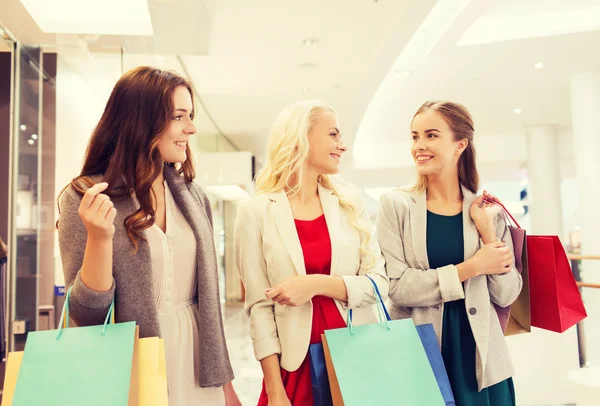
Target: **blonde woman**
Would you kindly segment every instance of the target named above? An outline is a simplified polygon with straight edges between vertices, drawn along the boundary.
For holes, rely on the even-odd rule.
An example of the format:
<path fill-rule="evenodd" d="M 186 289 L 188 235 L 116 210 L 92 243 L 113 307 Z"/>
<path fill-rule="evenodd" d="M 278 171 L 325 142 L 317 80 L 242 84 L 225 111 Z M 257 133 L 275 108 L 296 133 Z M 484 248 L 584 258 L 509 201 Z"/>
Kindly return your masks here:
<path fill-rule="evenodd" d="M 353 309 L 353 323 L 375 322 L 373 287 L 366 274 L 374 279 L 383 295 L 387 298 L 388 282 L 379 246 L 371 232 L 372 226 L 357 191 L 347 186 L 334 185 L 328 176 L 339 173 L 340 159 L 347 149 L 342 139 L 336 114 L 332 109 L 318 102 L 299 102 L 283 110 L 273 125 L 268 143 L 268 158 L 265 166 L 256 179 L 257 195 L 242 204 L 237 215 L 235 234 L 235 252 L 236 262 L 246 289 L 246 311 L 250 319 L 250 330 L 256 358 L 260 361 L 264 373 L 263 390 L 258 404 L 273 406 L 289 405 L 308 406 L 313 404 L 308 353 L 309 344 L 320 343 L 323 330 L 345 327 L 347 309 Z"/>
<path fill-rule="evenodd" d="M 519 295 L 522 285 L 522 278 L 515 268 L 511 236 L 506 224 L 496 207 L 483 201 L 483 196 L 478 196 L 479 178 L 475 160 L 474 125 L 468 110 L 462 105 L 446 101 L 431 101 L 424 104 L 416 113 L 411 124 L 412 152 L 419 176 L 418 184 L 410 191 L 397 190 L 382 196 L 377 224 L 378 237 L 386 262 L 386 267 L 390 280 L 390 295 L 393 318 L 412 317 L 416 325 L 432 323 L 437 334 L 457 406 L 514 406 L 513 368 L 494 304 L 504 307 L 510 305 Z M 496 199 L 484 192 L 491 201 Z"/>

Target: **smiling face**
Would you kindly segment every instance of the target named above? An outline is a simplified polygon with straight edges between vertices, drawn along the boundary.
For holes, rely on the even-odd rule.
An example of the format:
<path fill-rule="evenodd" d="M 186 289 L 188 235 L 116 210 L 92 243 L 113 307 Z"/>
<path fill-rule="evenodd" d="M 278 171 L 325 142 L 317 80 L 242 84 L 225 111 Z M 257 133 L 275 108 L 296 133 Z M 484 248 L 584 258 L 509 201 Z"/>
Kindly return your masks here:
<path fill-rule="evenodd" d="M 463 139 L 455 142 L 455 137 L 448 124 L 441 114 L 431 108 L 415 116 L 412 123 L 411 128 L 412 143 L 411 152 L 417 168 L 418 173 L 425 176 L 434 175 L 438 175 L 447 171 L 456 171 L 461 154 L 466 148 L 469 140 Z"/>
<path fill-rule="evenodd" d="M 187 152 L 189 147 L 188 142 L 191 136 L 196 133 L 196 128 L 192 120 L 193 116 L 193 105 L 190 92 L 185 86 L 178 86 L 173 93 L 173 109 L 171 122 L 161 137 L 157 147 L 161 157 L 164 162 L 183 163 L 187 158 Z"/>
<path fill-rule="evenodd" d="M 340 162 L 342 156 L 347 149 L 341 138 L 338 121 L 336 115 L 330 111 L 326 110 L 321 112 L 310 130 L 308 134 L 309 148 L 309 153 L 307 162 L 309 169 L 314 171 L 320 175 L 338 174 Z"/>

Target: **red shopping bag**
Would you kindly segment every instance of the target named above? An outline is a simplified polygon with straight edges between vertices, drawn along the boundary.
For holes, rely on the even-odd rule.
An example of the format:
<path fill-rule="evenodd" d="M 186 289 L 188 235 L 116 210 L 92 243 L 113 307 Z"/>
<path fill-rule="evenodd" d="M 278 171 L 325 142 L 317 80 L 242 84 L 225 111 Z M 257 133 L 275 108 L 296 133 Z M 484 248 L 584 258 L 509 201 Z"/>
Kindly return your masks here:
<path fill-rule="evenodd" d="M 527 236 L 529 267 L 531 311 L 531 324 L 536 327 L 562 333 L 588 316 L 586 311 L 578 288 L 565 252 L 561 242 L 557 236 Z"/>
<path fill-rule="evenodd" d="M 560 333 L 565 331 L 588 316 L 563 246 L 558 236 L 535 236 L 528 235 L 526 247 L 529 283 L 531 322 L 531 326 Z M 504 206 L 500 204 L 506 213 L 510 214 Z M 513 219 L 516 225 L 520 228 L 517 222 Z"/>

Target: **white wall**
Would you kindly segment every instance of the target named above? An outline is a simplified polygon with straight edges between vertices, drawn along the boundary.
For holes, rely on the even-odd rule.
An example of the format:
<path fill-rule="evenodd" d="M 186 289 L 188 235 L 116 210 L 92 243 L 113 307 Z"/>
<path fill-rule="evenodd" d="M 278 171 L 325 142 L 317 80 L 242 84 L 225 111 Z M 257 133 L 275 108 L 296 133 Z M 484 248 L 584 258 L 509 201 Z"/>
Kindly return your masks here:
<path fill-rule="evenodd" d="M 58 60 L 56 83 L 56 195 L 75 177 L 80 173 L 88 141 L 102 113 L 111 88 L 100 91 L 98 86 L 94 87 L 79 74 L 64 58 L 59 55 Z M 55 285 L 60 286 L 64 285 L 62 266 L 60 260 L 58 241 L 55 243 Z"/>

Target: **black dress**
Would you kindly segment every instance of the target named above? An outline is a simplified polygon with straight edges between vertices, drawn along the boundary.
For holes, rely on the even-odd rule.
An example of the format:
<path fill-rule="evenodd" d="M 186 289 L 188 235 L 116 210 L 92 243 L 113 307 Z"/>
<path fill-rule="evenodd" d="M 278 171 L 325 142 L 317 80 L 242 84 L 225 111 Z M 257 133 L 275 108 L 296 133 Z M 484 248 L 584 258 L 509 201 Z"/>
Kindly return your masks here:
<path fill-rule="evenodd" d="M 464 299 L 444 303 L 442 338 L 442 354 L 456 402 L 456 406 L 515 406 L 515 396 L 512 377 L 479 392 L 476 377 L 476 345 L 469 322 Z M 427 251 L 430 268 L 435 268 L 462 263 L 464 259 L 463 215 L 460 213 L 454 216 L 443 216 L 427 211 Z"/>

